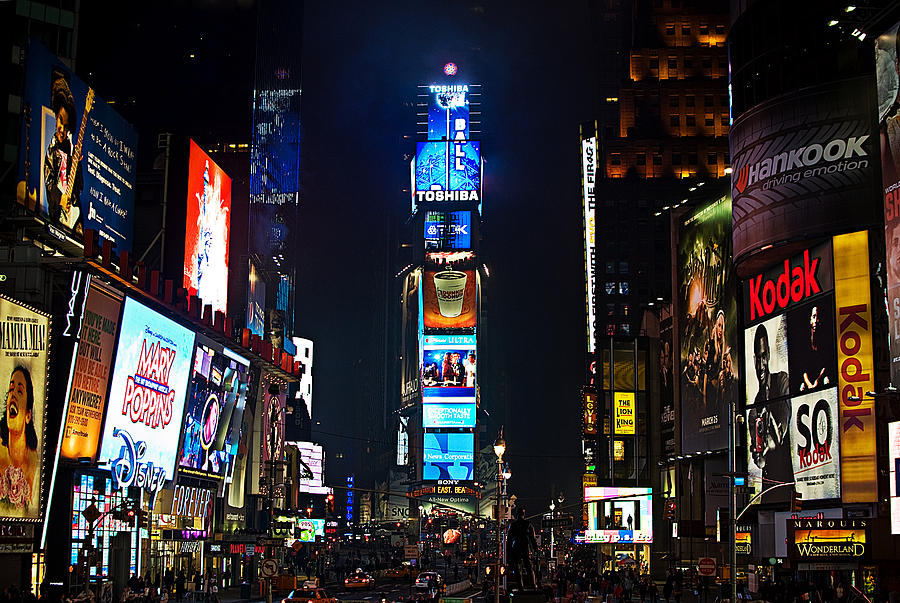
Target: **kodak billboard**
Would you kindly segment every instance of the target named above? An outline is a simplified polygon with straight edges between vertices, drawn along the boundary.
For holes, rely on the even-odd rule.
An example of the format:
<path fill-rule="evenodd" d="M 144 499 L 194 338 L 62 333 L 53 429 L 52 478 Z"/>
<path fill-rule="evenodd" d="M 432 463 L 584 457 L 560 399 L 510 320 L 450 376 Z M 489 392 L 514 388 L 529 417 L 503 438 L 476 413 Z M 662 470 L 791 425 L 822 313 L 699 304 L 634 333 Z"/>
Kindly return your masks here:
<path fill-rule="evenodd" d="M 840 427 L 841 438 L 842 498 L 844 503 L 876 502 L 877 496 L 874 400 L 865 394 L 874 390 L 874 366 L 872 332 L 872 315 L 868 247 L 868 232 L 862 231 L 833 237 L 835 302 L 836 316 Z"/>

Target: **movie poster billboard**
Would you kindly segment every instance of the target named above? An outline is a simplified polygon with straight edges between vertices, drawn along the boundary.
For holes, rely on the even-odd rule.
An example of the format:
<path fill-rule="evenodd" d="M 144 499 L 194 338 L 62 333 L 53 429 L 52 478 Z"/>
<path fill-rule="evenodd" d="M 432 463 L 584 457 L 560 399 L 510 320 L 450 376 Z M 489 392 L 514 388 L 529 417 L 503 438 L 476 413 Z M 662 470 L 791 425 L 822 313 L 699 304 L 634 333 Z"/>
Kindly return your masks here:
<path fill-rule="evenodd" d="M 476 291 L 476 266 L 474 253 L 470 251 L 436 252 L 426 254 L 424 275 L 421 284 L 423 292 L 423 309 L 424 326 L 426 330 L 473 330 L 476 325 L 477 316 Z"/>
<path fill-rule="evenodd" d="M 122 301 L 90 279 L 79 332 L 79 338 L 74 351 L 74 365 L 71 370 L 65 415 L 65 424 L 59 447 L 61 457 L 72 460 L 84 458 L 96 459 L 104 412 L 106 408 L 108 386 Z"/>
<path fill-rule="evenodd" d="M 682 445 L 683 450 L 712 450 L 726 448 L 728 444 L 728 412 L 739 396 L 738 345 L 736 283 L 731 258 L 731 199 L 723 197 L 685 217 L 679 228 L 677 297 L 680 335 L 680 374 Z"/>
<path fill-rule="evenodd" d="M 661 434 L 663 442 L 663 453 L 667 455 L 675 455 L 675 412 L 673 370 L 672 337 L 672 320 L 670 316 L 660 322 L 660 331 L 658 365 L 658 378 L 660 395 L 660 414 Z"/>
<path fill-rule="evenodd" d="M 249 361 L 230 350 L 198 334 L 186 403 L 182 443 L 179 455 L 179 473 L 186 475 L 231 480 L 234 467 L 233 460 L 237 450 L 249 383 Z"/>
<path fill-rule="evenodd" d="M 127 470 L 152 464 L 153 470 L 159 472 L 154 480 L 160 483 L 172 479 L 180 439 L 185 399 L 187 393 L 195 336 L 194 332 L 131 298 L 126 298 L 121 320 L 105 423 L 98 462 L 109 465 L 120 487 L 129 486 L 137 471 Z"/>
<path fill-rule="evenodd" d="M 226 312 L 231 208 L 231 178 L 191 139 L 189 157 L 183 284 L 190 294 L 199 296 L 204 304 L 211 304 L 214 311 Z"/>
<path fill-rule="evenodd" d="M 401 318 L 402 322 L 401 343 L 402 356 L 401 361 L 401 405 L 405 407 L 421 400 L 421 368 L 419 355 L 420 341 L 419 323 L 420 319 L 420 308 L 419 303 L 422 272 L 417 269 L 407 274 L 404 280 L 401 302 Z"/>
<path fill-rule="evenodd" d="M 277 391 L 269 391 L 270 385 L 264 380 L 260 389 L 262 409 L 261 458 L 264 466 L 270 461 L 282 461 L 284 457 L 284 414 L 286 399 L 286 391 L 283 385 L 277 387 Z"/>
<path fill-rule="evenodd" d="M 423 404 L 442 403 L 467 403 L 474 404 L 476 400 L 477 372 L 476 339 L 475 335 L 426 335 L 424 339 L 422 369 Z"/>
<path fill-rule="evenodd" d="M 134 191 L 136 168 L 137 132 L 62 62 L 37 41 L 31 40 L 28 47 L 21 132 L 21 147 L 18 171 L 17 202 L 47 221 L 48 226 L 79 241 L 85 228 L 97 230 L 101 238 L 115 242 L 115 252 L 132 250 Z"/>
<path fill-rule="evenodd" d="M 887 300 L 890 331 L 891 383 L 900 383 L 900 97 L 900 77 L 898 73 L 898 34 L 900 23 L 896 23 L 876 40 L 876 63 L 877 95 L 879 115 L 879 135 L 881 152 L 886 248 L 887 252 L 886 273 Z"/>
<path fill-rule="evenodd" d="M 30 521 L 41 519 L 44 450 L 45 446 L 45 416 L 49 359 L 50 316 L 4 296 L 0 295 L 0 375 L 9 382 L 0 419 L 0 518 Z"/>

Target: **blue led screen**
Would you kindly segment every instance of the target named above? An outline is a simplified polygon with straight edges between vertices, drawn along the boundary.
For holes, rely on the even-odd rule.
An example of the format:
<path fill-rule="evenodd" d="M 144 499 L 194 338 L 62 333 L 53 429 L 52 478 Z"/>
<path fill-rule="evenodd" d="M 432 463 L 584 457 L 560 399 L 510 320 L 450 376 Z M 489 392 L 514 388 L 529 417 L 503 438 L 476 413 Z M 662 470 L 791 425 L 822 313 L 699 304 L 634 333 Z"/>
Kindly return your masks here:
<path fill-rule="evenodd" d="M 423 461 L 423 480 L 453 479 L 460 480 L 473 480 L 474 460 L 474 433 L 424 433 Z"/>
<path fill-rule="evenodd" d="M 434 250 L 438 251 L 464 249 L 471 249 L 471 229 L 472 223 L 470 211 L 455 211 L 449 212 L 429 211 L 425 214 L 424 225 L 424 238 L 426 250 Z"/>

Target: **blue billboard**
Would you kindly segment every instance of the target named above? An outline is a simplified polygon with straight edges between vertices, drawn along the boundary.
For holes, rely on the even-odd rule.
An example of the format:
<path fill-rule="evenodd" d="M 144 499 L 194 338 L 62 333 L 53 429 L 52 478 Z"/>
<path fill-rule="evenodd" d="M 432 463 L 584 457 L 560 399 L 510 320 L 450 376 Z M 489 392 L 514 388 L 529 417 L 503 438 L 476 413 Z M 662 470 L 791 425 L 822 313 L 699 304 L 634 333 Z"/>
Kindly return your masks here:
<path fill-rule="evenodd" d="M 423 449 L 423 480 L 453 479 L 458 480 L 473 480 L 474 462 L 474 433 L 425 433 Z"/>
<path fill-rule="evenodd" d="M 470 131 L 469 122 L 470 111 L 469 92 L 469 86 L 462 84 L 452 85 L 432 85 L 428 87 L 428 140 L 465 140 L 469 138 Z"/>
<path fill-rule="evenodd" d="M 423 405 L 423 428 L 474 428 L 476 425 L 476 405 L 473 403 L 431 403 Z"/>
<path fill-rule="evenodd" d="M 472 223 L 470 211 L 453 211 L 449 212 L 429 211 L 425 214 L 424 225 L 424 233 L 425 249 L 430 251 L 459 250 L 471 249 L 471 231 Z"/>
<path fill-rule="evenodd" d="M 476 359 L 476 339 L 474 335 L 429 335 L 424 337 L 422 360 L 423 403 L 457 403 L 476 403 L 477 364 Z"/>
<path fill-rule="evenodd" d="M 480 141 L 452 141 L 438 142 L 417 142 L 415 162 L 415 180 L 416 204 L 426 201 L 479 201 L 481 193 L 481 164 Z"/>
<path fill-rule="evenodd" d="M 137 134 L 133 127 L 101 99 L 60 60 L 38 42 L 31 40 L 28 47 L 17 185 L 17 202 L 47 221 L 48 228 L 55 236 L 69 236 L 81 242 L 85 228 L 97 230 L 101 237 L 115 242 L 115 252 L 132 250 Z"/>

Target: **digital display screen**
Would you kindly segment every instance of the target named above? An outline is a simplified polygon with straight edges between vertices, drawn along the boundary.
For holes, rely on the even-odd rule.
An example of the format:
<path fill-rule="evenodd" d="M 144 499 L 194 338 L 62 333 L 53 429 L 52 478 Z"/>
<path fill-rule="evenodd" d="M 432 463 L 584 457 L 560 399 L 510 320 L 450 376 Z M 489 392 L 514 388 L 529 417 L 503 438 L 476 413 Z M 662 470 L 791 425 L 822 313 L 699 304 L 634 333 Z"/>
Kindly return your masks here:
<path fill-rule="evenodd" d="M 468 428 L 474 428 L 476 425 L 476 405 L 473 403 L 431 403 L 423 405 L 423 428 L 449 428 L 453 427 Z"/>
<path fill-rule="evenodd" d="M 426 432 L 424 436 L 423 453 L 423 480 L 441 480 L 445 479 L 464 480 L 473 480 L 474 464 L 474 433 L 430 433 Z"/>
<path fill-rule="evenodd" d="M 100 236 L 115 243 L 115 253 L 132 249 L 134 194 L 136 167 L 137 133 L 130 125 L 52 53 L 34 39 L 28 45 L 21 136 L 22 141 L 18 171 L 17 202 L 35 214 L 45 217 L 50 225 L 81 241 L 84 228 L 97 230 Z"/>
<path fill-rule="evenodd" d="M 138 463 L 151 464 L 164 472 L 166 479 L 172 479 L 180 439 L 185 399 L 188 387 L 195 336 L 192 331 L 152 310 L 131 298 L 127 298 L 120 324 L 120 331 L 109 397 L 107 414 L 98 462 L 102 464 L 122 459 L 133 467 Z M 133 459 L 127 446 L 127 440 L 134 442 L 136 449 Z"/>
<path fill-rule="evenodd" d="M 297 475 L 297 486 L 298 492 L 317 494 L 327 494 L 330 490 L 323 483 L 324 454 L 322 445 L 309 442 L 294 442 L 299 453 Z"/>
<path fill-rule="evenodd" d="M 325 532 L 325 519 L 297 519 L 296 522 L 295 532 L 299 541 L 307 543 L 310 542 L 315 542 L 316 536 L 324 538 Z"/>
<path fill-rule="evenodd" d="M 472 245 L 472 220 L 470 211 L 455 211 L 449 212 L 429 211 L 425 213 L 424 228 L 425 249 L 429 251 L 445 251 L 463 249 L 470 249 Z"/>
<path fill-rule="evenodd" d="M 233 460 L 237 450 L 249 383 L 249 361 L 211 340 L 198 336 L 185 411 L 184 433 L 179 462 L 180 472 L 184 474 L 230 479 L 233 472 Z"/>
<path fill-rule="evenodd" d="M 433 403 L 475 403 L 477 370 L 476 353 L 476 337 L 472 335 L 426 335 L 424 339 L 424 348 L 422 370 L 423 402 L 426 406 Z"/>
<path fill-rule="evenodd" d="M 482 164 L 480 142 L 467 140 L 450 142 L 417 142 L 415 161 L 415 181 L 416 201 L 420 203 L 424 201 L 476 201 L 480 200 Z"/>
<path fill-rule="evenodd" d="M 588 512 L 587 528 L 584 534 L 584 543 L 653 543 L 652 506 L 651 488 L 584 487 L 584 499 L 587 504 Z"/>
<path fill-rule="evenodd" d="M 469 124 L 470 105 L 469 98 L 469 85 L 432 85 L 428 87 L 429 100 L 428 105 L 428 140 L 464 140 L 469 138 L 470 129 Z"/>
<path fill-rule="evenodd" d="M 190 144 L 186 230 L 185 234 L 184 285 L 191 295 L 198 295 L 205 304 L 211 304 L 214 311 L 226 312 L 231 208 L 231 178 L 191 139 Z"/>
<path fill-rule="evenodd" d="M 468 251 L 436 252 L 426 254 L 424 275 L 421 285 L 423 296 L 422 308 L 424 327 L 428 329 L 447 330 L 474 329 L 477 321 L 477 292 L 475 254 Z"/>

